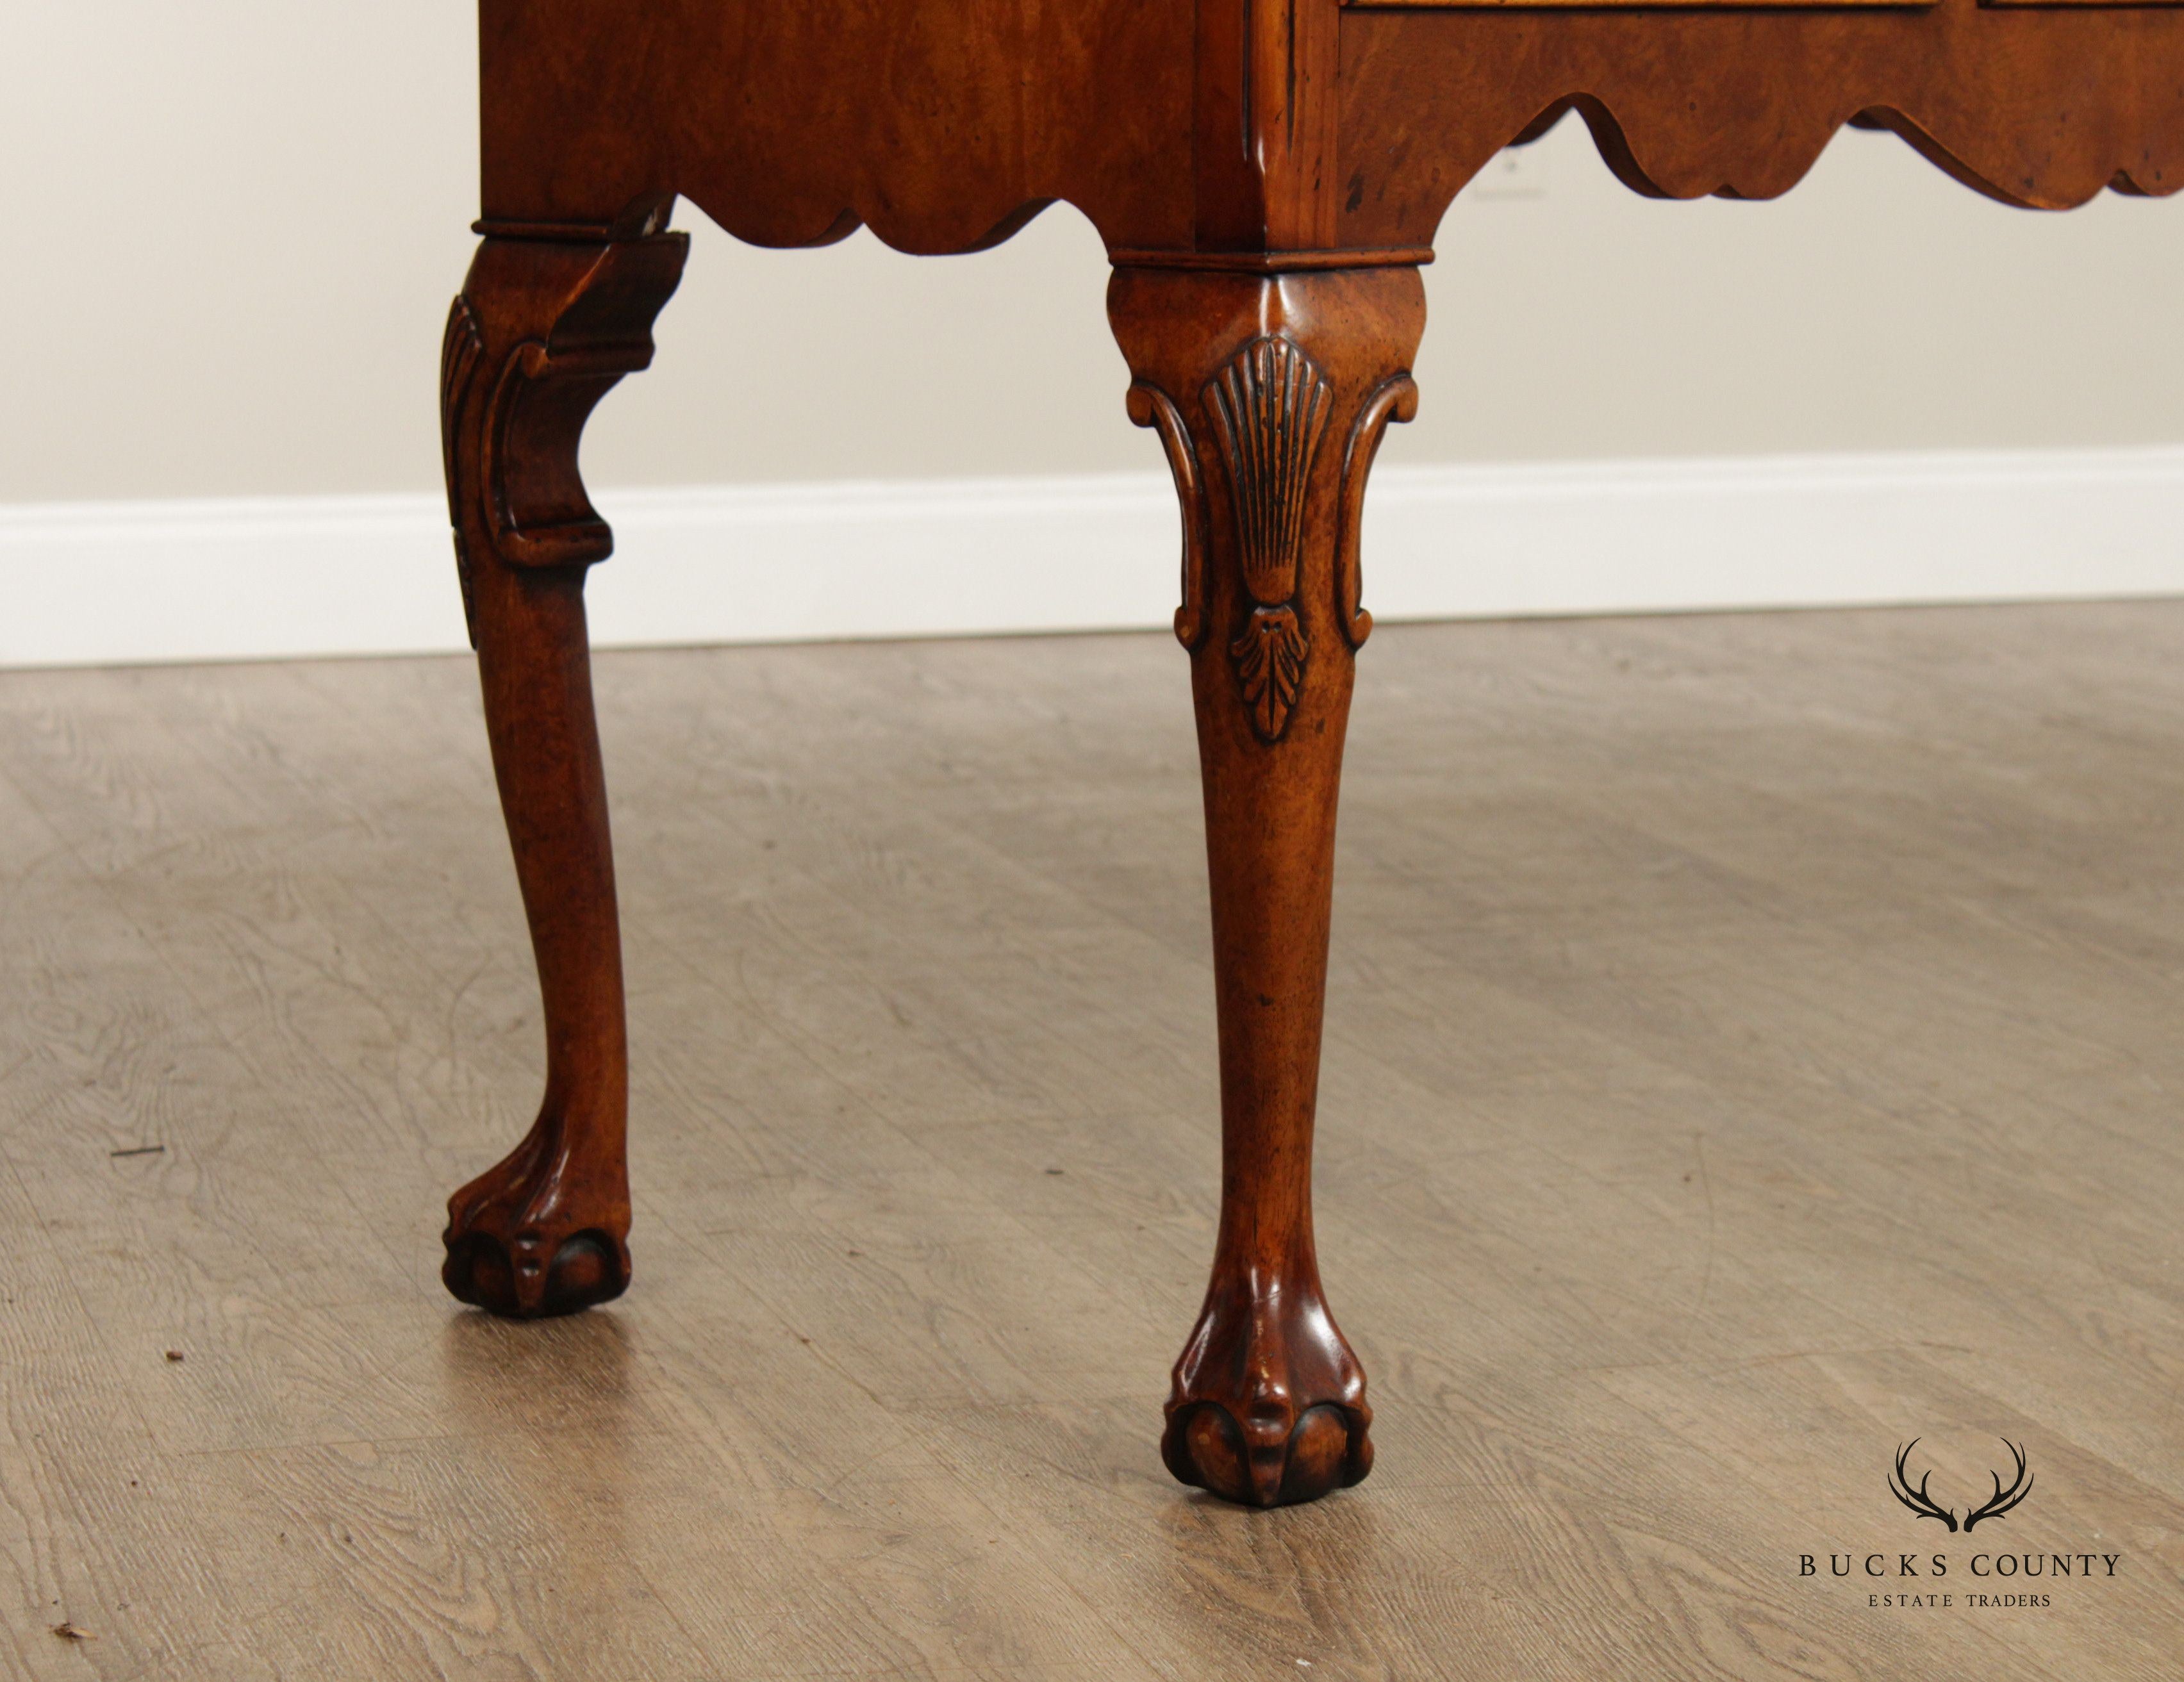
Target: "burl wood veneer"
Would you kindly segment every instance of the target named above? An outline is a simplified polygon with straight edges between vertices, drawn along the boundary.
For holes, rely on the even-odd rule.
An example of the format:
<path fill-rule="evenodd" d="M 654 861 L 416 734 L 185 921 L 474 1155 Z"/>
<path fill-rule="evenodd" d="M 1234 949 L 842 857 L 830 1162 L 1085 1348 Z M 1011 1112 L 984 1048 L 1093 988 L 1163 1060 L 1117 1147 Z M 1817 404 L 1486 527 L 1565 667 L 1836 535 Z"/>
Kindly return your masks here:
<path fill-rule="evenodd" d="M 512 1154 L 451 1199 L 445 1280 L 457 1297 L 505 1315 L 566 1313 L 616 1296 L 629 1283 L 626 1039 L 610 845 L 588 666 L 582 582 L 612 546 L 576 471 L 582 424 L 608 388 L 651 359 L 650 325 L 677 285 L 688 245 L 666 226 L 680 196 L 744 239 L 776 247 L 827 243 L 864 224 L 905 252 L 965 252 L 1002 241 L 1050 202 L 1066 198 L 1097 225 L 1116 264 L 1108 313 L 1132 372 L 1129 416 L 1158 434 L 1182 504 L 1179 639 L 1189 654 L 1205 786 L 1223 1114 L 1223 1202 L 1212 1285 L 1174 1374 L 1162 1451 L 1178 1479 L 1256 1506 L 1308 1500 L 1362 1479 L 1373 1463 L 1363 1374 L 1323 1300 L 1312 1242 L 1310 1178 L 1340 769 L 1356 656 L 1369 631 L 1357 537 L 1368 475 L 1385 426 L 1415 412 L 1409 368 L 1424 321 L 1418 268 L 1451 198 L 1497 151 L 1576 109 L 1620 179 L 1648 195 L 1765 198 L 1789 188 L 1844 124 L 1889 127 L 1961 181 L 2013 204 L 2064 208 L 2103 189 L 2160 195 L 2184 181 L 2184 15 L 2169 4 L 1646 3 L 1276 0 L 482 0 L 484 240 L 447 327 L 442 410 L 452 519 L 498 777 L 539 967 L 549 1040 L 546 1091 L 534 1128 Z"/>

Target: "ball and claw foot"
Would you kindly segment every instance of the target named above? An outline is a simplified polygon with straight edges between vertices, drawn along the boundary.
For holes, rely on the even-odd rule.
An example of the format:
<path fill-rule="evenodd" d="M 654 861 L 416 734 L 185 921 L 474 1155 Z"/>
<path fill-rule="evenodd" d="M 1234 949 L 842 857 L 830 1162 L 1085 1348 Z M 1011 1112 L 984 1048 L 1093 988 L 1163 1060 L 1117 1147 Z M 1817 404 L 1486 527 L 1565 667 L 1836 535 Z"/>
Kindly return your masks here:
<path fill-rule="evenodd" d="M 627 1238 L 630 1214 L 625 1180 L 621 1174 L 584 1174 L 535 1131 L 513 1154 L 455 1194 L 449 1200 L 443 1283 L 456 1299 L 505 1317 L 531 1319 L 572 1313 L 618 1297 L 627 1289 L 631 1271 Z"/>
<path fill-rule="evenodd" d="M 1178 1480 L 1237 1503 L 1264 1508 L 1306 1502 L 1363 1481 L 1373 1458 L 1362 1372 L 1316 1291 L 1253 1304 L 1234 1300 L 1210 1302 L 1177 1368 L 1162 1445 L 1163 1462 Z"/>
<path fill-rule="evenodd" d="M 1170 1416 L 1162 1445 L 1164 1462 L 1178 1480 L 1239 1504 L 1263 1507 L 1303 1503 L 1362 1481 L 1373 1462 L 1367 1412 L 1323 1403 L 1306 1408 L 1291 1424 L 1286 1410 L 1272 1410 L 1240 1425 L 1227 1406 L 1216 1401 L 1190 1404 Z"/>

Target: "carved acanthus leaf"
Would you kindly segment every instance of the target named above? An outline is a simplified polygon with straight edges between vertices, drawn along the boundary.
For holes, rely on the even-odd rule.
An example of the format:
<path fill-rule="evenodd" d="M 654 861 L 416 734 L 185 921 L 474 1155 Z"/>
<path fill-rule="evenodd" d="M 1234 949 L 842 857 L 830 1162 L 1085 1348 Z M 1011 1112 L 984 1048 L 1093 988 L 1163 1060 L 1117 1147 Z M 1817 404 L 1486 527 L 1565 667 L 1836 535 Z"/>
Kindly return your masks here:
<path fill-rule="evenodd" d="M 1311 646 L 1292 608 L 1257 606 L 1230 649 L 1254 731 L 1269 744 L 1281 738 L 1299 693 Z"/>

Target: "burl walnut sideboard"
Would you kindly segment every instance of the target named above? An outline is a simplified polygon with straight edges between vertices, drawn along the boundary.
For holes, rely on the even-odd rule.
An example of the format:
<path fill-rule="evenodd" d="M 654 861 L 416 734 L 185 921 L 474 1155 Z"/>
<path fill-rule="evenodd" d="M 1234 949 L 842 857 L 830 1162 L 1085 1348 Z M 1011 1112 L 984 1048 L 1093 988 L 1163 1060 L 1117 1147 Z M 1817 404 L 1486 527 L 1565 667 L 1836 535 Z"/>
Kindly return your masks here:
<path fill-rule="evenodd" d="M 1792 186 L 1842 125 L 1889 128 L 1959 181 L 2014 205 L 2067 208 L 2103 191 L 2164 195 L 2184 181 L 2184 10 L 2091 0 L 1777 0 L 1772 4 L 1346 0 L 482 0 L 483 240 L 445 329 L 442 420 L 457 556 L 496 771 L 542 982 L 549 1061 L 538 1122 L 510 1156 L 451 1198 L 444 1282 L 457 1298 L 511 1317 L 564 1313 L 616 1297 L 629 1282 L 625 1009 L 606 800 L 590 692 L 584 579 L 612 546 L 577 475 L 579 434 L 602 395 L 652 358 L 651 324 L 679 283 L 688 240 L 666 229 L 678 196 L 743 239 L 776 248 L 826 244 L 864 225 L 905 253 L 964 253 L 1000 242 L 1056 199 L 1085 213 L 1112 255 L 1109 320 L 1131 370 L 1128 414 L 1157 435 L 1181 502 L 1182 561 L 1175 633 L 1189 657 L 1205 788 L 1223 1116 L 1223 1205 L 1211 1286 L 1174 1373 L 1161 1452 L 1178 1479 L 1259 1507 L 1309 1500 L 1364 1478 L 1373 1461 L 1363 1373 L 1326 1306 L 1316 1266 L 1309 1195 L 1337 797 L 1355 655 L 1369 636 L 1358 539 L 1368 476 L 1386 426 L 1411 418 L 1429 242 L 1454 193 L 1498 152 L 1576 110 L 1618 178 L 1648 196 L 1769 198 Z"/>

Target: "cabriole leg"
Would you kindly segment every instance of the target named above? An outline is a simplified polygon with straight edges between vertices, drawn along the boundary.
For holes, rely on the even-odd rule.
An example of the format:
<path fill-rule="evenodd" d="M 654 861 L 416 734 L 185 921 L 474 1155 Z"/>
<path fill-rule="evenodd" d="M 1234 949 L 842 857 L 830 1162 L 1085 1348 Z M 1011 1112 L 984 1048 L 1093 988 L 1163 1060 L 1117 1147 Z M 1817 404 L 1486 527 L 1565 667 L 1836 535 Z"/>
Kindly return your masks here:
<path fill-rule="evenodd" d="M 455 1297 L 499 1314 L 528 1317 L 573 1312 L 620 1295 L 628 1283 L 630 1202 L 626 1168 L 627 1063 L 622 977 L 607 808 L 591 690 L 583 590 L 588 567 L 611 553 L 611 535 L 588 503 L 577 469 L 580 432 L 594 404 L 621 376 L 649 364 L 651 323 L 677 284 L 687 253 L 686 236 L 660 234 L 599 244 L 488 238 L 450 314 L 443 354 L 443 426 L 448 484 L 465 613 L 477 656 L 492 754 L 539 973 L 547 1039 L 546 1091 L 534 1127 L 514 1152 L 451 1197 L 443 1280 Z"/>
<path fill-rule="evenodd" d="M 1175 1477 L 1260 1507 L 1310 1500 L 1363 1479 L 1373 1462 L 1362 1372 L 1325 1305 L 1312 1239 L 1310 1173 L 1327 957 L 1337 794 L 1356 652 L 1371 627 L 1359 604 L 1358 528 L 1366 477 L 1386 424 L 1415 412 L 1408 368 L 1424 326 L 1424 294 L 1415 268 L 1400 267 L 1268 274 L 1122 266 L 1109 289 L 1110 318 L 1133 375 L 1132 418 L 1160 432 L 1184 507 L 1184 578 L 1176 632 L 1190 654 L 1207 826 L 1223 1103 L 1223 1204 L 1212 1277 L 1199 1320 L 1174 1370 L 1162 1451 Z"/>

